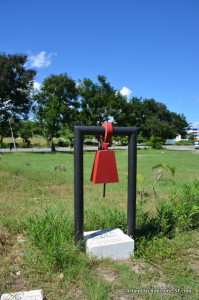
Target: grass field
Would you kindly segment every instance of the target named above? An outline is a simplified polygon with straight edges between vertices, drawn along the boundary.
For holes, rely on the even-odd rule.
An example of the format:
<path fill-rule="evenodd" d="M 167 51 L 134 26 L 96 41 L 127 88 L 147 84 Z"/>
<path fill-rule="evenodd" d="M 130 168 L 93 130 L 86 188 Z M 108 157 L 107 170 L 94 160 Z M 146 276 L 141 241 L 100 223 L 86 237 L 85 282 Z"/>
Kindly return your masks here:
<path fill-rule="evenodd" d="M 199 156 L 196 154 L 178 151 L 152 150 L 138 150 L 137 201 L 137 250 L 134 257 L 126 261 L 96 260 L 89 259 L 82 249 L 74 246 L 73 239 L 74 229 L 73 210 L 73 154 L 69 153 L 44 154 L 30 153 L 16 153 L 0 154 L 0 248 L 0 293 L 13 292 L 42 288 L 46 299 L 89 299 L 104 300 L 153 299 L 198 299 L 199 295 L 197 290 L 199 269 L 198 262 L 199 254 L 198 245 L 199 235 L 197 230 L 199 211 L 199 173 L 198 164 Z M 126 230 L 127 184 L 127 151 L 119 150 L 115 152 L 118 166 L 119 183 L 107 184 L 106 198 L 102 198 L 102 185 L 96 185 L 90 182 L 90 178 L 94 156 L 94 152 L 84 153 L 84 194 L 85 230 L 92 230 L 116 227 Z M 162 170 L 152 172 L 152 166 L 158 163 L 164 163 L 175 168 L 174 185 L 169 170 Z M 161 291 L 153 293 L 131 293 L 135 289 L 152 289 Z M 163 293 L 163 289 L 172 291 Z M 66 167 L 61 169 L 54 166 Z"/>

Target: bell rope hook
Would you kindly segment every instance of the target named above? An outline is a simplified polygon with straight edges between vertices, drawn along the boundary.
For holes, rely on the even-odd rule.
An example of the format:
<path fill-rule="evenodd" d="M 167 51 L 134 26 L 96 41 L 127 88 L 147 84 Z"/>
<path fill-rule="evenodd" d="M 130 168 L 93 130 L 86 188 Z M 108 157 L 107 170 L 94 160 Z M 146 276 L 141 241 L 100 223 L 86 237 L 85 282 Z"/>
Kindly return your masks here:
<path fill-rule="evenodd" d="M 103 197 L 105 197 L 105 184 L 108 183 L 112 183 L 117 182 L 119 181 L 114 151 L 108 150 L 108 147 L 111 146 L 112 142 L 113 128 L 111 123 L 109 122 L 105 122 L 101 125 L 106 128 L 105 129 L 105 133 L 102 138 L 102 146 L 103 150 L 98 150 L 96 153 L 94 161 L 93 168 L 91 176 L 91 181 L 97 184 L 98 183 L 104 183 Z"/>

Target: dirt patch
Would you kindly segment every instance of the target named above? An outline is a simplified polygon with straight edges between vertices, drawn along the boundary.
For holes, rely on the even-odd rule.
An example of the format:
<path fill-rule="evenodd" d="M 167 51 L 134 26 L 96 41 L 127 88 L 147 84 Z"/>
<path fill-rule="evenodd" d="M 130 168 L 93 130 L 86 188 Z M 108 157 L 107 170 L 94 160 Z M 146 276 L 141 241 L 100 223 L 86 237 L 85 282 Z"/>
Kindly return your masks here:
<path fill-rule="evenodd" d="M 4 277 L 4 280 L 1 284 L 1 289 L 2 293 L 7 293 L 5 292 L 13 293 L 21 291 L 28 290 L 28 280 L 22 276 L 20 272 L 19 271 L 14 273 L 12 272 L 11 272 Z"/>
<path fill-rule="evenodd" d="M 159 281 L 154 283 L 154 287 L 160 289 L 158 288 L 163 289 L 172 289 L 172 286 L 169 284 Z"/>
<path fill-rule="evenodd" d="M 190 248 L 186 251 L 189 253 L 196 256 L 199 256 L 199 249 L 195 248 Z"/>
<path fill-rule="evenodd" d="M 155 271 L 155 268 L 148 264 L 143 262 L 134 262 L 132 267 L 131 268 L 132 272 L 136 273 L 137 274 L 144 274 L 151 273 Z"/>
<path fill-rule="evenodd" d="M 85 300 L 86 299 L 83 293 L 76 285 L 72 285 L 69 289 L 67 293 L 67 299 L 74 300 L 74 299 L 78 299 Z"/>
<path fill-rule="evenodd" d="M 119 276 L 115 270 L 109 267 L 101 267 L 101 266 L 96 269 L 97 273 L 101 275 L 105 281 L 109 283 L 113 283 L 115 281 L 119 278 Z"/>
<path fill-rule="evenodd" d="M 13 235 L 6 230 L 6 228 L 0 227 L 0 253 L 1 257 L 0 264 L 0 271 L 1 275 L 0 284 L 0 289 L 1 293 L 6 293 L 17 292 L 23 290 L 28 290 L 29 285 L 28 280 L 24 275 L 23 268 L 22 253 L 20 247 L 20 242 L 17 240 L 23 235 Z"/>
<path fill-rule="evenodd" d="M 134 299 L 138 300 L 142 300 L 144 299 L 140 297 L 142 296 L 138 296 L 138 294 L 134 295 L 132 293 L 128 293 L 124 291 L 120 292 L 118 292 L 117 295 L 115 294 L 111 296 L 111 300 L 130 300 Z"/>
<path fill-rule="evenodd" d="M 189 264 L 189 268 L 196 272 L 198 275 L 199 273 L 199 263 L 197 262 L 193 263 L 191 263 Z"/>
<path fill-rule="evenodd" d="M 5 249 L 7 247 L 12 246 L 13 242 L 12 236 L 11 235 L 6 229 L 1 226 L 0 227 L 0 253 L 2 253 Z"/>

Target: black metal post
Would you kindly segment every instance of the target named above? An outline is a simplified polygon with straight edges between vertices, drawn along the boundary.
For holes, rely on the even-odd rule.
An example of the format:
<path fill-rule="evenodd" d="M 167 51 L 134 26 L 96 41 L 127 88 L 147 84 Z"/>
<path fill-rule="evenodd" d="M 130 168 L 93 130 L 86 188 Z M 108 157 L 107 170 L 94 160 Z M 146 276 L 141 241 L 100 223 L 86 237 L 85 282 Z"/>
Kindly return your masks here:
<path fill-rule="evenodd" d="M 129 136 L 128 153 L 128 195 L 127 216 L 127 234 L 135 239 L 136 219 L 136 183 L 137 155 L 137 131 L 135 131 Z"/>
<path fill-rule="evenodd" d="M 104 183 L 103 186 L 103 197 L 105 197 L 106 189 L 106 183 Z"/>
<path fill-rule="evenodd" d="M 84 215 L 83 208 L 84 210 L 83 199 L 83 135 L 103 135 L 105 131 L 105 127 L 95 126 L 75 126 L 74 131 L 74 189 L 75 229 L 75 243 L 83 241 L 84 225 Z M 118 135 L 129 136 L 128 157 L 128 195 L 127 218 L 127 234 L 135 239 L 136 212 L 136 185 L 137 149 L 137 128 L 129 127 L 113 127 L 113 135 Z"/>
<path fill-rule="evenodd" d="M 83 202 L 83 136 L 80 130 L 76 127 L 74 131 L 74 201 L 75 199 L 74 203 L 75 225 L 75 244 L 79 241 L 83 240 L 83 233 L 84 215 L 83 211 L 84 207 Z"/>

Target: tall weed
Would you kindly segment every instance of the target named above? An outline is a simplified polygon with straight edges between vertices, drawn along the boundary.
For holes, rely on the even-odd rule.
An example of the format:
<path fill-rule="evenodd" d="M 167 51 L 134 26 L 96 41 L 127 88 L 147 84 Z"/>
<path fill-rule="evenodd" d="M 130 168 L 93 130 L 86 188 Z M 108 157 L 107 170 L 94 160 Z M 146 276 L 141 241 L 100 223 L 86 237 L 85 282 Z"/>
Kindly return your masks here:
<path fill-rule="evenodd" d="M 160 200 L 156 208 L 158 213 L 152 215 L 147 211 L 143 211 L 142 208 L 138 207 L 137 212 L 137 235 L 138 243 L 144 244 L 146 245 L 150 240 L 155 239 L 162 237 L 173 237 L 176 232 L 181 232 L 185 230 L 190 230 L 196 228 L 199 224 L 199 180 L 197 180 L 192 183 L 189 183 L 182 186 L 182 191 L 175 194 L 175 197 L 170 197 L 170 199 Z"/>
<path fill-rule="evenodd" d="M 181 196 L 179 201 L 177 201 L 176 206 L 176 210 L 178 214 L 177 223 L 178 227 L 182 230 L 185 230 L 196 227 L 199 225 L 199 180 L 195 180 L 193 183 L 189 183 L 184 185 L 183 187 L 183 191 L 182 196 Z"/>
<path fill-rule="evenodd" d="M 52 209 L 46 208 L 42 215 L 35 214 L 27 218 L 26 225 L 26 233 L 31 236 L 34 243 L 38 249 L 45 253 L 46 258 L 48 262 L 52 269 L 61 270 L 65 269 L 72 265 L 77 265 L 78 259 L 81 260 L 80 250 L 74 246 L 73 241 L 73 223 L 71 217 L 71 213 L 68 213 L 62 209 Z"/>
<path fill-rule="evenodd" d="M 126 214 L 122 209 L 113 208 L 115 209 L 108 209 L 102 208 L 100 211 L 96 212 L 92 210 L 86 210 L 85 213 L 85 230 L 89 231 L 94 230 L 106 229 L 110 228 L 114 228 L 116 227 L 126 232 L 127 223 L 127 219 Z"/>

